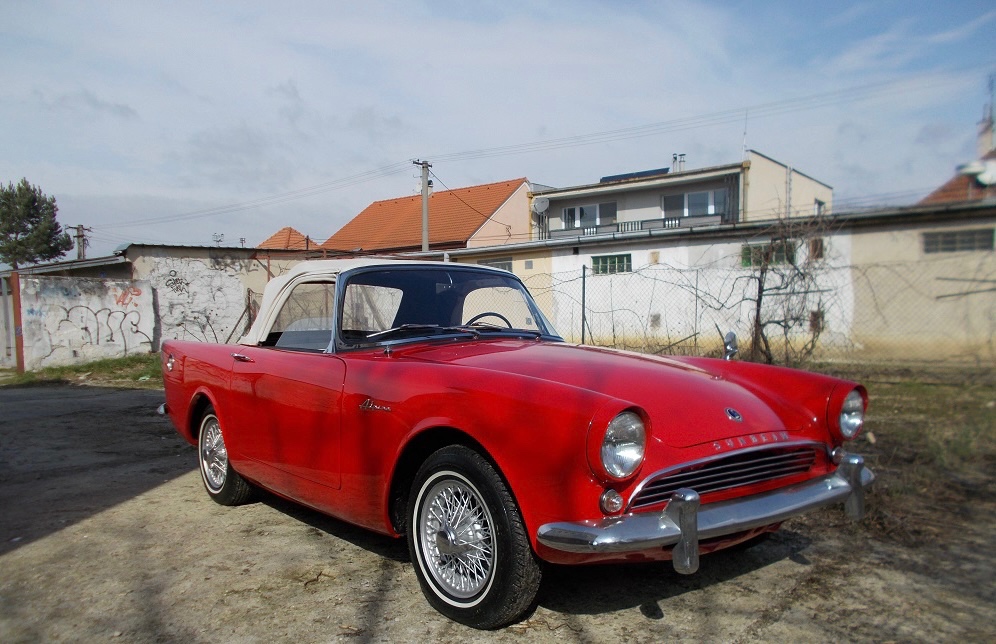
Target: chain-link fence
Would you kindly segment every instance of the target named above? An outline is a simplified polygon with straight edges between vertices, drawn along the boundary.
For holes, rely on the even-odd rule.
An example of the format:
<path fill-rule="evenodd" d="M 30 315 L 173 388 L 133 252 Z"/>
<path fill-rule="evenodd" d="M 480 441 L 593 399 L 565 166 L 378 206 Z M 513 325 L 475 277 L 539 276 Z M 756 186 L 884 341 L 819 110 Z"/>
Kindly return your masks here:
<path fill-rule="evenodd" d="M 612 274 L 593 274 L 590 268 L 552 273 L 532 273 L 523 279 L 547 318 L 566 341 L 664 355 L 720 356 L 723 336 L 731 330 L 739 337 L 742 358 L 794 365 L 811 361 L 926 362 L 991 366 L 996 362 L 996 279 L 989 260 L 966 272 L 964 259 L 943 257 L 928 261 L 870 264 L 859 267 L 828 265 L 772 267 L 763 275 L 756 265 L 734 270 L 728 264 L 691 268 L 654 264 Z M 249 291 L 240 329 L 243 334 L 254 320 L 262 294 Z"/>
<path fill-rule="evenodd" d="M 854 266 L 811 265 L 753 266 L 747 256 L 740 271 L 724 266 L 684 268 L 655 264 L 613 274 L 595 274 L 587 267 L 572 271 L 529 275 L 525 280 L 543 311 L 567 341 L 659 354 L 720 356 L 723 335 L 730 330 L 738 335 L 742 357 L 787 365 L 823 360 L 943 362 L 992 365 L 996 357 L 996 287 L 991 262 L 981 263 L 975 273 L 966 275 L 964 259 L 944 258 L 930 261 Z"/>

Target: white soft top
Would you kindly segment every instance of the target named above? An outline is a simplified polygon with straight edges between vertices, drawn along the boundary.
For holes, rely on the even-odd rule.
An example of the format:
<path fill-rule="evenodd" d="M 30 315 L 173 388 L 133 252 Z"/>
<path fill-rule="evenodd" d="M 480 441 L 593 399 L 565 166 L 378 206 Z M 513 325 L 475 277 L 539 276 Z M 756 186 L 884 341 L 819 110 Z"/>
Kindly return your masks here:
<path fill-rule="evenodd" d="M 316 260 L 300 262 L 291 268 L 288 272 L 269 281 L 266 285 L 258 314 L 248 332 L 238 340 L 238 344 L 255 346 L 264 340 L 278 309 L 291 289 L 299 283 L 307 281 L 336 280 L 339 274 L 356 268 L 382 266 L 389 267 L 438 265 L 452 268 L 458 266 L 470 266 L 445 262 L 414 260 L 392 260 L 380 258 L 364 258 L 340 260 Z M 474 268 L 485 268 L 474 264 Z"/>

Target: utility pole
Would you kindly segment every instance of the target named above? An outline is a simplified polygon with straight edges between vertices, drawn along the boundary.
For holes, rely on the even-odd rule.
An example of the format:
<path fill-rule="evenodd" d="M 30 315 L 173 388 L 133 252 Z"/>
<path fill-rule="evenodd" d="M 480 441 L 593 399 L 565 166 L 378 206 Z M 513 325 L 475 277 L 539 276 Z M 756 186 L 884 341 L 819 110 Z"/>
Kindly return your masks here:
<path fill-rule="evenodd" d="M 90 244 L 86 237 L 86 232 L 92 232 L 92 229 L 85 227 L 82 225 L 76 225 L 78 226 L 68 228 L 74 228 L 76 232 L 75 236 L 77 252 L 77 259 L 82 260 L 86 258 L 86 247 Z"/>
<path fill-rule="evenodd" d="M 429 222 L 428 217 L 429 209 L 428 205 L 429 193 L 429 188 L 428 175 L 431 164 L 426 161 L 415 160 L 412 164 L 421 166 L 421 184 L 422 206 L 422 251 L 426 253 L 429 249 Z"/>

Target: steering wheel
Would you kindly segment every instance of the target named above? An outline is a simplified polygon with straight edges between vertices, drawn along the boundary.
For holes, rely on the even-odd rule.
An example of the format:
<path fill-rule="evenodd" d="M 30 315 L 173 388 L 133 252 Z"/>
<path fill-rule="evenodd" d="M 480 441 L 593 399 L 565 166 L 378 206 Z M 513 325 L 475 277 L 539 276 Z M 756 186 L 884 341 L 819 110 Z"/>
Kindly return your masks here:
<path fill-rule="evenodd" d="M 474 316 L 464 324 L 470 326 L 482 319 L 488 317 L 495 317 L 499 319 L 509 328 L 513 328 L 512 323 L 504 316 L 496 312 L 487 311 L 489 312 L 483 312 Z"/>

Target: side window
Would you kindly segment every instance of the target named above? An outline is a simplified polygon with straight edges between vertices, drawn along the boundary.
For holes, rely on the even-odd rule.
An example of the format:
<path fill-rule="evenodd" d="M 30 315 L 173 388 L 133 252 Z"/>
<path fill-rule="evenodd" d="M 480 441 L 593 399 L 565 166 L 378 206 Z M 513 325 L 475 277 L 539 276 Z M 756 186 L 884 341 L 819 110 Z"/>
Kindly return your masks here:
<path fill-rule="evenodd" d="M 280 348 L 324 351 L 331 341 L 332 322 L 335 293 L 334 282 L 302 283 L 295 287 L 281 308 L 268 336 L 268 343 Z"/>
<path fill-rule="evenodd" d="M 364 284 L 351 283 L 347 285 L 344 299 L 342 317 L 342 338 L 348 341 L 366 338 L 368 334 L 391 329 L 401 304 L 402 290 L 395 288 Z"/>
<path fill-rule="evenodd" d="M 471 291 L 465 298 L 460 323 L 465 324 L 476 317 L 480 323 L 504 328 L 510 324 L 512 328 L 538 330 L 538 325 L 532 314 L 529 306 L 520 291 L 512 288 L 502 287 L 487 287 Z"/>

